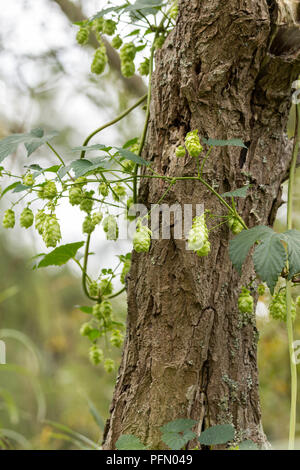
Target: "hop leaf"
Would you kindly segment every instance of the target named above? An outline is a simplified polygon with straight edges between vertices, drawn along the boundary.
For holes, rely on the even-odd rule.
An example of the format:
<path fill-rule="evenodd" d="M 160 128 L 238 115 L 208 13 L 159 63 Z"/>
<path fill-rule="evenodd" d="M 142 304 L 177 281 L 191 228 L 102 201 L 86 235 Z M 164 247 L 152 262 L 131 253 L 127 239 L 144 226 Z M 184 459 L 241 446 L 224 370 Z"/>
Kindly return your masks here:
<path fill-rule="evenodd" d="M 11 209 L 9 209 L 5 211 L 3 221 L 3 227 L 7 229 L 10 228 L 14 228 L 15 224 L 15 214 L 13 210 Z"/>
<path fill-rule="evenodd" d="M 32 210 L 27 207 L 22 212 L 20 216 L 20 223 L 21 227 L 27 228 L 31 227 L 34 221 L 34 216 Z"/>

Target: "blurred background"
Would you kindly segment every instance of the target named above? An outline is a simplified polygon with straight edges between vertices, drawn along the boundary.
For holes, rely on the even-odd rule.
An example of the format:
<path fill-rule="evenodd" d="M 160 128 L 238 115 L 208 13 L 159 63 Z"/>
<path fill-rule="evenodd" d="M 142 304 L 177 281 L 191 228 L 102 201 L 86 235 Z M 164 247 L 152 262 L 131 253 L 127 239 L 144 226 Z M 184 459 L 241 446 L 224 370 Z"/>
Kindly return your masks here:
<path fill-rule="evenodd" d="M 79 335 L 79 327 L 86 319 L 86 315 L 78 310 L 77 305 L 88 305 L 82 294 L 79 274 L 75 267 L 31 269 L 30 258 L 45 248 L 33 230 L 26 231 L 16 228 L 8 233 L 0 226 L 0 338 L 5 341 L 7 349 L 7 366 L 0 366 L 0 447 L 23 449 L 61 449 L 94 448 L 100 443 L 104 425 L 108 415 L 116 374 L 108 374 L 90 364 L 87 353 L 90 341 Z M 108 1 L 94 0 L 77 1 L 63 0 L 15 0 L 11 2 L 0 0 L 2 6 L 0 18 L 0 138 L 19 132 L 26 132 L 36 127 L 60 130 L 60 135 L 55 144 L 67 161 L 75 157 L 65 149 L 81 145 L 87 134 L 126 108 L 145 92 L 145 85 L 139 76 L 128 80 L 122 78 L 118 70 L 118 62 L 114 56 L 110 56 L 111 65 L 100 78 L 90 75 L 90 66 L 94 43 L 81 48 L 75 41 L 77 28 L 72 23 L 91 15 L 107 5 Z M 277 448 L 286 448 L 289 418 L 289 363 L 285 324 L 269 320 L 266 304 L 267 295 L 259 301 L 257 313 L 260 334 L 259 353 L 260 387 L 264 429 L 271 443 Z M 99 259 L 103 268 L 117 263 L 116 254 L 130 250 L 129 242 L 107 242 L 100 229 L 92 247 L 95 255 L 91 260 L 91 271 L 99 272 Z M 139 135 L 143 122 L 143 112 L 138 109 L 116 126 L 102 133 L 101 143 L 109 143 L 113 138 L 117 145 Z M 64 243 L 82 240 L 81 219 L 77 223 L 76 209 L 62 203 L 59 210 Z M 21 175 L 27 162 L 21 148 L 9 161 L 11 171 L 16 170 Z M 297 172 L 297 193 L 295 203 L 295 228 L 300 229 L 300 171 Z M 124 320 L 126 313 L 126 298 L 120 297 L 113 303 L 117 318 Z M 53 158 L 43 146 L 31 158 L 31 163 L 43 159 L 51 165 Z M 275 228 L 279 231 L 285 231 L 286 207 L 284 203 L 279 210 Z M 295 339 L 300 339 L 300 319 L 295 324 Z M 5 198 L 0 203 L 0 214 L 8 207 Z M 114 357 L 119 364 L 121 353 L 116 352 Z M 300 410 L 297 431 L 300 440 Z M 6 187 L 3 178 L 0 186 Z"/>

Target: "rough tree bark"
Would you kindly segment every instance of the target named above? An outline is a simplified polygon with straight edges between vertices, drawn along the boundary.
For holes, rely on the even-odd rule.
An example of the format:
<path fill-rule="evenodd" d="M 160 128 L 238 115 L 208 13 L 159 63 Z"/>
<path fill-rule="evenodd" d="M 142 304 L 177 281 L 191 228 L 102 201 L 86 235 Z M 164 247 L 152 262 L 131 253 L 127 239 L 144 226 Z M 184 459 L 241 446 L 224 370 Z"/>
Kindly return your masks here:
<path fill-rule="evenodd" d="M 104 438 L 104 449 L 113 449 L 120 434 L 135 434 L 152 449 L 162 449 L 159 427 L 173 419 L 190 417 L 198 421 L 198 431 L 219 423 L 233 423 L 241 434 L 262 444 L 267 443 L 261 425 L 256 355 L 258 335 L 254 316 L 245 320 L 238 313 L 237 300 L 240 287 L 253 276 L 252 264 L 248 262 L 240 279 L 228 257 L 229 228 L 223 225 L 211 235 L 212 251 L 208 257 L 200 258 L 186 250 L 184 240 L 154 240 L 149 254 L 134 254 L 128 285 L 128 323 L 124 352 Z M 285 135 L 285 129 L 291 102 L 291 85 L 300 71 L 300 63 L 294 50 L 280 49 L 280 55 L 270 54 L 271 42 L 277 34 L 275 25 L 278 11 L 275 1 L 257 0 L 181 0 L 177 25 L 156 57 L 156 68 L 152 83 L 151 118 L 144 158 L 151 160 L 154 168 L 165 175 L 195 175 L 196 167 L 193 158 L 178 159 L 174 155 L 176 146 L 183 143 L 186 132 L 198 128 L 201 136 L 221 139 L 242 138 L 248 145 L 248 151 L 234 147 L 214 149 L 205 169 L 205 178 L 221 193 L 251 183 L 252 187 L 247 198 L 239 200 L 238 209 L 249 227 L 259 224 L 272 225 L 281 200 L 281 185 L 287 174 L 291 158 Z M 226 211 L 201 184 L 180 181 L 176 183 L 165 202 L 182 204 L 203 203 L 207 209 L 226 216 Z M 157 201 L 166 189 L 166 182 L 146 179 L 141 182 L 140 201 L 149 205 Z"/>

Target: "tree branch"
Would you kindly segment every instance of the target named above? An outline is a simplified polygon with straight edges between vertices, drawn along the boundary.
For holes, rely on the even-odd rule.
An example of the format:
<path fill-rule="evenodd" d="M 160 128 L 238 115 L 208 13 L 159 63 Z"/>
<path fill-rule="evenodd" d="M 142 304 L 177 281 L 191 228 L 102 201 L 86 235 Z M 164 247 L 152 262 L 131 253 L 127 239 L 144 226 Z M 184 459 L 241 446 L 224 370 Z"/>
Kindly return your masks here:
<path fill-rule="evenodd" d="M 111 69 L 115 71 L 119 77 L 123 82 L 125 87 L 130 93 L 138 96 L 138 97 L 143 95 L 147 92 L 147 88 L 144 83 L 141 77 L 135 75 L 130 78 L 126 78 L 121 74 L 120 61 L 119 55 L 116 51 L 104 37 L 103 41 L 106 47 L 109 65 L 110 65 Z M 69 0 L 50 0 L 57 4 L 65 15 L 72 23 L 82 21 L 87 19 L 79 7 L 78 7 Z M 91 33 L 89 43 L 92 47 L 97 48 L 98 46 L 98 42 L 94 34 Z"/>

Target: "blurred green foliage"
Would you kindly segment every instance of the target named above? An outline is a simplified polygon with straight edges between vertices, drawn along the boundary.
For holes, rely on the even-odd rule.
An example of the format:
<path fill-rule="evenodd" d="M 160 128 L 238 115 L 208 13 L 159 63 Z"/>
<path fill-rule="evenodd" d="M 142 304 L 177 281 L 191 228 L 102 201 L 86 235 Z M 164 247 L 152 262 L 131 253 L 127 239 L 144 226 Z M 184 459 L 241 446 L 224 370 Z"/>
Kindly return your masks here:
<path fill-rule="evenodd" d="M 80 280 L 75 277 L 66 269 L 45 270 L 33 271 L 27 264 L 29 253 L 15 254 L 7 250 L 7 242 L 0 237 L 0 267 L 1 291 L 9 294 L 0 299 L 0 330 L 5 334 L 0 336 L 5 341 L 7 350 L 7 366 L 0 366 L 0 428 L 10 444 L 17 448 L 29 447 L 29 443 L 35 449 L 54 449 L 75 448 L 73 443 L 61 438 L 53 438 L 52 433 L 63 435 L 43 419 L 59 422 L 97 442 L 101 442 L 102 429 L 107 416 L 116 374 L 107 375 L 101 367 L 97 368 L 91 365 L 87 357 L 88 340 L 79 335 L 79 327 L 86 319 L 86 315 L 78 310 L 75 305 L 86 303 L 81 293 Z M 119 319 L 124 317 L 124 301 L 120 300 L 114 307 Z M 120 353 L 116 351 L 114 357 L 118 362 Z M 94 419 L 92 410 L 98 417 L 98 424 Z"/>

